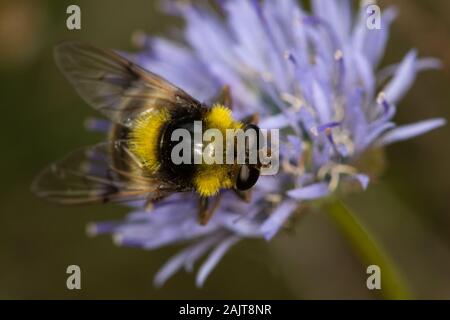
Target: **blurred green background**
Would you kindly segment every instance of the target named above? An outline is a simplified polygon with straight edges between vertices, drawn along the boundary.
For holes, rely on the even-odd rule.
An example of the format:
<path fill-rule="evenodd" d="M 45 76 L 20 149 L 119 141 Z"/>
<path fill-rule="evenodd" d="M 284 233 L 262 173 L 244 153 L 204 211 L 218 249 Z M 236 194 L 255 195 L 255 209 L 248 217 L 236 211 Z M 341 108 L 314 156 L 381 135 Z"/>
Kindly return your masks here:
<path fill-rule="evenodd" d="M 195 288 L 193 274 L 178 273 L 161 289 L 152 288 L 153 275 L 169 256 L 178 250 L 174 247 L 149 252 L 116 247 L 108 236 L 91 239 L 84 233 L 87 222 L 120 218 L 127 212 L 126 208 L 114 205 L 69 208 L 51 205 L 35 198 L 29 191 L 29 186 L 35 174 L 45 165 L 77 147 L 101 141 L 102 136 L 86 132 L 83 127 L 84 118 L 95 114 L 78 96 L 57 70 L 52 57 L 52 46 L 61 40 L 78 39 L 100 46 L 132 50 L 130 38 L 134 31 L 142 30 L 150 34 L 166 34 L 177 21 L 158 12 L 156 1 L 145 0 L 121 1 L 117 0 L 75 1 L 0 0 L 0 105 L 2 112 L 1 138 L 0 247 L 0 299 L 138 298 L 143 299 L 184 298 L 269 298 L 278 299 L 333 298 L 380 298 L 367 290 L 365 269 L 325 214 L 306 215 L 297 225 L 294 233 L 280 235 L 271 243 L 253 240 L 240 243 L 230 251 L 212 274 L 203 289 Z M 416 298 L 450 298 L 450 130 L 449 126 L 416 139 L 387 148 L 388 168 L 383 177 L 369 188 L 367 192 L 349 197 L 346 201 L 373 233 L 395 262 Z M 423 73 L 399 108 L 397 122 L 402 124 L 439 116 L 450 119 L 450 0 L 391 0 L 379 2 L 382 7 L 393 4 L 399 7 L 400 15 L 393 26 L 391 38 L 384 64 L 398 62 L 411 47 L 418 48 L 420 55 L 439 57 L 445 65 L 442 70 Z M 78 4 L 82 11 L 82 31 L 68 31 L 65 25 L 66 9 L 69 4 Z M 66 290 L 66 267 L 71 264 L 80 265 L 82 272 L 82 291 Z"/>

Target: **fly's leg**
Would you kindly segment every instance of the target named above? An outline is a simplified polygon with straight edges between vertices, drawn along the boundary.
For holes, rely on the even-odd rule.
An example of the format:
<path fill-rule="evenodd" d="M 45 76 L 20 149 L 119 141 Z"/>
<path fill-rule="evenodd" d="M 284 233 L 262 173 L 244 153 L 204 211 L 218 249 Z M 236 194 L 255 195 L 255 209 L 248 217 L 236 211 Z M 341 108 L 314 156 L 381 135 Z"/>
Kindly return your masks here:
<path fill-rule="evenodd" d="M 252 194 L 251 190 L 244 190 L 246 191 L 241 190 L 233 189 L 234 193 L 236 194 L 238 198 L 247 203 L 250 203 L 251 201 Z"/>
<path fill-rule="evenodd" d="M 229 86 L 227 85 L 225 85 L 222 89 L 219 94 L 215 100 L 215 102 L 220 104 L 230 109 L 233 109 L 233 102 L 231 94 L 231 90 Z"/>
<path fill-rule="evenodd" d="M 240 120 L 244 124 L 258 124 L 260 119 L 260 117 L 259 113 L 254 113 Z"/>
<path fill-rule="evenodd" d="M 220 194 L 212 198 L 202 197 L 199 198 L 198 220 L 200 225 L 206 225 L 209 221 L 218 207 L 219 207 L 221 198 Z"/>
<path fill-rule="evenodd" d="M 144 207 L 146 212 L 150 212 L 154 209 L 154 205 L 158 202 L 162 200 L 167 197 L 171 193 L 166 190 L 165 190 L 158 188 L 153 195 L 147 198 Z"/>

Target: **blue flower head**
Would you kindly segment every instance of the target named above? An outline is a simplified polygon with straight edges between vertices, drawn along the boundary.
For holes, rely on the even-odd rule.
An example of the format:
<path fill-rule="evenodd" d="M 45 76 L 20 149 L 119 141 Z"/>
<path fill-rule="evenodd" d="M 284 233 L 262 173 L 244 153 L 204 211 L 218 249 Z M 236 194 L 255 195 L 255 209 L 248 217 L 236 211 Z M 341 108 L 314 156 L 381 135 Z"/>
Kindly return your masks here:
<path fill-rule="evenodd" d="M 145 211 L 140 203 L 132 204 L 133 210 L 124 221 L 95 223 L 88 228 L 92 234 L 112 234 L 119 245 L 138 247 L 150 250 L 177 243 L 185 243 L 185 248 L 169 260 L 155 276 L 155 285 L 161 285 L 176 272 L 183 268 L 191 272 L 197 259 L 209 254 L 197 272 L 196 282 L 200 287 L 225 253 L 238 241 L 248 238 L 263 238 L 269 241 L 301 207 L 304 202 L 328 197 L 343 186 L 359 184 L 363 190 L 367 187 L 373 174 L 358 164 L 370 150 L 379 150 L 391 143 L 411 138 L 441 126 L 446 122 L 442 119 L 434 119 L 399 127 L 394 121 L 396 106 L 413 84 L 416 74 L 421 70 L 439 68 L 439 62 L 431 58 L 419 59 L 415 50 L 410 51 L 400 63 L 378 70 L 378 66 L 385 50 L 390 26 L 397 13 L 391 7 L 382 13 L 380 29 L 368 29 L 367 20 L 371 15 L 364 0 L 359 8 L 352 10 L 351 1 L 311 0 L 311 11 L 304 10 L 296 0 L 261 1 L 253 0 L 218 1 L 221 13 L 206 6 L 172 2 L 165 7 L 173 14 L 179 15 L 186 21 L 181 41 L 173 41 L 162 38 L 138 37 L 143 50 L 133 57 L 138 64 L 164 77 L 200 100 L 208 101 L 225 85 L 230 86 L 233 97 L 235 118 L 239 118 L 258 112 L 261 118 L 260 127 L 280 129 L 280 149 L 281 167 L 279 175 L 262 177 L 254 189 L 251 203 L 237 202 L 233 194 L 224 194 L 222 204 L 208 225 L 200 226 L 197 222 L 196 200 L 190 195 L 176 194 L 156 204 L 151 213 Z M 94 126 L 104 128 L 104 124 L 95 122 Z"/>

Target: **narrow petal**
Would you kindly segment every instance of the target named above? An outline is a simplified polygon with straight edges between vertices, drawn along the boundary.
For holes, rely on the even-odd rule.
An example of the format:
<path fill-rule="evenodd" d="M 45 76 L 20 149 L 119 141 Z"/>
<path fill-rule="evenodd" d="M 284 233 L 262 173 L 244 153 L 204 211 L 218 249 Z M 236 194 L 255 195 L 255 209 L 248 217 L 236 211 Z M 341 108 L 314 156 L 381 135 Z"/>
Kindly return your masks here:
<path fill-rule="evenodd" d="M 218 243 L 222 238 L 223 240 L 223 235 L 221 234 L 217 234 L 209 237 L 199 243 L 192 248 L 186 258 L 184 265 L 187 272 L 192 272 L 195 262 L 202 256 L 212 247 Z"/>
<path fill-rule="evenodd" d="M 107 234 L 112 233 L 121 225 L 120 222 L 110 221 L 108 222 L 91 223 L 87 225 L 86 231 L 87 235 L 92 237 L 104 234 Z"/>
<path fill-rule="evenodd" d="M 427 57 L 429 58 L 421 58 L 417 60 L 416 65 L 416 73 L 423 71 L 430 70 L 436 70 L 442 68 L 442 63 L 439 59 L 433 58 Z M 391 77 L 399 70 L 400 64 L 394 64 L 386 67 L 379 71 L 377 75 L 377 79 L 378 83 L 384 83 L 387 79 Z"/>
<path fill-rule="evenodd" d="M 368 176 L 364 174 L 358 174 L 353 176 L 353 178 L 357 180 L 360 184 L 364 191 L 365 190 L 366 190 L 369 184 L 370 180 L 369 176 Z"/>
<path fill-rule="evenodd" d="M 325 123 L 330 122 L 331 116 L 331 112 L 329 104 L 325 93 L 322 87 L 316 82 L 315 83 L 314 81 L 313 86 L 314 106 L 319 115 L 320 118 L 322 123 Z"/>
<path fill-rule="evenodd" d="M 280 113 L 273 116 L 267 117 L 259 123 L 260 128 L 267 129 L 281 129 L 286 127 L 289 126 L 290 122 L 284 113 Z"/>
<path fill-rule="evenodd" d="M 328 195 L 329 193 L 328 183 L 318 183 L 317 184 L 313 184 L 308 186 L 297 189 L 291 190 L 287 192 L 288 196 L 295 199 L 300 200 L 312 200 L 322 198 Z"/>
<path fill-rule="evenodd" d="M 375 85 L 375 79 L 373 71 L 369 61 L 368 61 L 366 56 L 365 56 L 359 52 L 355 52 L 353 56 L 354 56 L 355 67 L 357 70 L 359 78 L 362 83 L 365 92 L 368 96 L 368 99 L 372 99 L 374 95 Z"/>
<path fill-rule="evenodd" d="M 294 158 L 294 159 L 298 159 L 303 150 L 303 144 L 302 140 L 298 137 L 297 136 L 289 135 L 287 138 L 289 142 L 288 147 L 291 154 Z"/>
<path fill-rule="evenodd" d="M 242 238 L 232 235 L 220 243 L 208 257 L 207 259 L 201 267 L 197 275 L 196 279 L 196 283 L 197 287 L 202 287 L 205 281 L 210 273 L 218 263 L 224 255 L 234 244 L 238 242 Z"/>
<path fill-rule="evenodd" d="M 386 122 L 388 123 L 382 123 L 376 127 L 373 128 L 370 132 L 365 135 L 363 142 L 363 149 L 367 148 L 373 144 L 381 135 L 391 129 L 395 128 L 395 124 L 391 122 Z"/>
<path fill-rule="evenodd" d="M 237 235 L 248 238 L 255 237 L 261 237 L 260 224 L 253 220 L 247 218 L 240 214 L 232 213 L 234 214 L 227 214 L 222 218 L 222 222 L 223 226 Z M 259 211 L 254 209 L 255 213 L 250 216 L 255 216 Z"/>
<path fill-rule="evenodd" d="M 446 124 L 446 120 L 441 118 L 437 118 L 420 122 L 414 124 L 397 127 L 397 128 L 390 131 L 378 140 L 377 143 L 378 146 L 383 146 L 391 144 L 397 142 L 409 139 L 423 134 L 440 127 Z"/>
<path fill-rule="evenodd" d="M 154 277 L 154 284 L 156 287 L 160 287 L 173 275 L 184 265 L 185 260 L 189 253 L 192 247 L 188 247 L 178 253 L 167 261 Z"/>
<path fill-rule="evenodd" d="M 410 89 L 414 82 L 417 72 L 416 61 L 417 63 L 417 53 L 414 49 L 404 58 L 394 76 L 390 82 L 386 86 L 384 90 L 383 90 L 389 102 L 395 105 L 401 100 L 409 89 Z"/>
<path fill-rule="evenodd" d="M 275 235 L 290 216 L 298 205 L 298 202 L 292 201 L 287 200 L 277 207 L 267 220 L 261 225 L 261 229 L 263 233 L 266 240 L 270 240 Z"/>
<path fill-rule="evenodd" d="M 184 266 L 187 271 L 191 271 L 196 260 L 197 260 L 208 250 L 214 245 L 224 238 L 224 233 L 219 233 L 212 236 L 194 244 L 189 246 L 178 253 L 168 260 L 160 269 L 154 278 L 154 285 L 158 287 L 162 286 L 170 277 L 178 271 Z"/>
<path fill-rule="evenodd" d="M 367 27 L 367 7 L 362 0 L 361 3 L 362 5 L 360 9 L 358 22 L 357 20 L 352 37 L 352 45 L 355 50 L 363 53 L 371 64 L 374 69 L 377 66 L 383 55 L 389 36 L 389 30 L 392 22 L 396 17 L 398 11 L 394 8 L 388 8 L 382 12 L 381 18 L 382 20 L 382 28 L 378 30 L 370 30 Z"/>
<path fill-rule="evenodd" d="M 339 0 L 335 1 L 323 0 L 313 0 L 312 5 L 313 13 L 318 16 L 322 18 L 327 20 L 330 25 L 339 37 L 341 41 L 347 40 L 350 34 L 350 29 L 352 20 L 351 15 L 351 2 L 347 0 Z"/>
<path fill-rule="evenodd" d="M 112 123 L 108 120 L 103 119 L 91 118 L 87 118 L 84 124 L 87 130 L 95 132 L 103 133 L 107 133 L 110 129 L 112 127 Z"/>

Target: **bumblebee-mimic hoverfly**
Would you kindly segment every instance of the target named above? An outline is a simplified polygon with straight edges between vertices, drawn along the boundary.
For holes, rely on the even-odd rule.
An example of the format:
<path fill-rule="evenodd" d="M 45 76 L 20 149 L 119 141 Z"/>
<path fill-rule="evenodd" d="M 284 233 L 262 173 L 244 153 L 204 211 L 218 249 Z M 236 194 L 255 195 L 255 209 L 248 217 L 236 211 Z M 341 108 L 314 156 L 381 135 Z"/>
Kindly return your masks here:
<path fill-rule="evenodd" d="M 112 121 L 108 141 L 91 147 L 81 149 L 70 154 L 65 158 L 50 165 L 39 174 L 33 185 L 33 190 L 38 196 L 63 204 L 82 204 L 99 202 L 145 200 L 151 204 L 175 192 L 194 191 L 199 197 L 199 220 L 201 224 L 206 224 L 219 203 L 219 190 L 224 189 L 232 189 L 244 200 L 249 198 L 248 190 L 258 181 L 260 165 L 240 164 L 174 164 L 170 156 L 174 145 L 170 134 L 179 127 L 192 131 L 194 121 L 201 121 L 206 127 L 219 128 L 237 128 L 259 130 L 255 124 L 257 116 L 241 121 L 234 120 L 231 115 L 231 97 L 228 87 L 224 88 L 217 101 L 212 107 L 198 101 L 179 88 L 157 75 L 142 68 L 111 50 L 100 49 L 89 45 L 71 42 L 65 42 L 55 47 L 55 57 L 57 65 L 85 101 Z"/>

